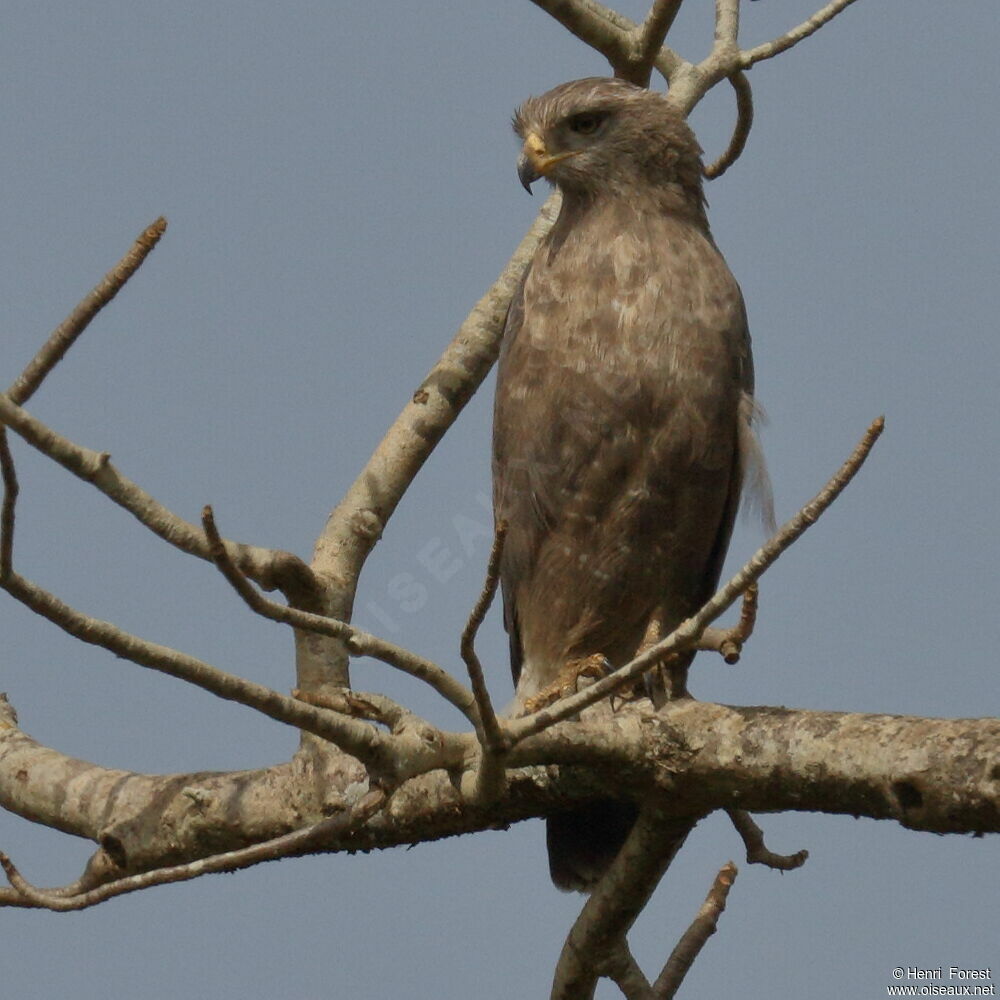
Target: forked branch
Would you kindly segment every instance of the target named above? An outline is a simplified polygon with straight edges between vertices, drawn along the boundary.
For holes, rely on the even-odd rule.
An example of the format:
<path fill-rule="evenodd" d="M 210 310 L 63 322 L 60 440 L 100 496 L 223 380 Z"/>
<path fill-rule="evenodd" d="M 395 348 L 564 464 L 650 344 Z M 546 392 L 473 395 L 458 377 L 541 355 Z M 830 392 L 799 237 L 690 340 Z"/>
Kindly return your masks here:
<path fill-rule="evenodd" d="M 746 50 L 740 48 L 738 44 L 740 0 L 716 0 L 714 39 L 710 54 L 697 64 L 687 61 L 663 43 L 684 0 L 655 0 L 641 25 L 593 0 L 532 0 L 577 37 L 606 58 L 615 75 L 641 86 L 649 86 L 652 69 L 657 69 L 668 83 L 668 99 L 687 116 L 706 94 L 723 79 L 731 79 L 737 95 L 737 125 L 727 151 L 705 170 L 709 179 L 719 176 L 739 157 L 745 145 L 753 121 L 749 85 L 742 73 L 758 62 L 772 58 L 810 36 L 849 6 L 855 0 L 833 0 L 804 22 L 773 40 Z"/>
<path fill-rule="evenodd" d="M 698 818 L 683 819 L 659 816 L 655 806 L 644 807 L 617 857 L 592 892 L 568 935 L 556 968 L 550 1000 L 573 1000 L 591 995 L 598 978 L 605 977 L 620 978 L 625 975 L 632 984 L 641 982 L 635 974 L 636 969 L 628 959 L 625 937 L 683 844 Z"/>
<path fill-rule="evenodd" d="M 342 640 L 353 654 L 371 656 L 426 683 L 477 726 L 479 722 L 472 693 L 436 664 L 388 641 L 380 639 L 335 618 L 303 611 L 270 600 L 261 595 L 242 574 L 230 558 L 227 548 L 218 532 L 211 506 L 203 507 L 202 521 L 211 557 L 223 575 L 249 607 L 262 617 L 306 631 Z"/>

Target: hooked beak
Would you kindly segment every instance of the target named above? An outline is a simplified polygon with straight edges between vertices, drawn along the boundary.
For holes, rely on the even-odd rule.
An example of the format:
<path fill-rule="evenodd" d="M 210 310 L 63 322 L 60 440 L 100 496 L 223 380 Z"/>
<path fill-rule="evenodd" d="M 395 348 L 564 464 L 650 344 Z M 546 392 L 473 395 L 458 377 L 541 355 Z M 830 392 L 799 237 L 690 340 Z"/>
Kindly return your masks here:
<path fill-rule="evenodd" d="M 520 181 L 525 190 L 532 195 L 531 184 L 539 179 L 541 176 L 531 159 L 526 152 L 522 152 L 517 161 L 517 174 Z"/>
<path fill-rule="evenodd" d="M 568 151 L 550 156 L 543 139 L 536 132 L 529 132 L 524 141 L 522 151 L 517 164 L 517 173 L 522 186 L 531 194 L 531 184 L 542 176 L 546 176 L 551 168 L 556 164 L 577 154 L 578 150 Z"/>

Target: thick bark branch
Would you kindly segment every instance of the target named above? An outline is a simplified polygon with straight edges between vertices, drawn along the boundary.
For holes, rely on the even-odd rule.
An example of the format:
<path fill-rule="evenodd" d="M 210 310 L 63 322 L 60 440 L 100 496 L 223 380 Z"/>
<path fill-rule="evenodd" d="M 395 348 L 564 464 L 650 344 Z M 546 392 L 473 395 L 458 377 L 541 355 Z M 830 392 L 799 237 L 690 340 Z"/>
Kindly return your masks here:
<path fill-rule="evenodd" d="M 359 827 L 385 804 L 386 794 L 379 790 L 372 790 L 337 814 L 307 827 L 244 848 L 212 855 L 206 858 L 180 865 L 159 868 L 135 875 L 110 880 L 93 888 L 71 893 L 61 890 L 53 892 L 39 889 L 27 882 L 7 855 L 0 851 L 0 862 L 13 888 L 25 905 L 65 912 L 85 909 L 115 897 L 154 886 L 190 880 L 208 874 L 237 871 L 263 862 L 305 853 Z"/>
<path fill-rule="evenodd" d="M 419 732 L 401 744 L 427 771 L 400 784 L 387 810 L 351 836 L 350 848 L 379 848 L 474 832 L 550 812 L 598 794 L 635 797 L 652 803 L 664 818 L 689 818 L 721 808 L 744 808 L 754 812 L 813 811 L 894 820 L 906 828 L 942 833 L 1000 833 L 1000 719 L 948 720 L 766 708 L 737 708 L 692 701 L 671 703 L 660 713 L 629 704 L 608 720 L 563 723 L 521 743 L 511 751 L 506 786 L 488 801 L 463 799 L 456 779 L 443 770 L 430 770 L 434 753 L 446 754 L 455 769 L 476 767 L 478 743 L 473 734 L 440 734 L 441 746 L 419 748 Z M 227 774 L 148 776 L 108 770 L 64 757 L 37 744 L 18 729 L 11 712 L 0 714 L 0 804 L 24 817 L 91 839 L 106 847 L 98 870 L 114 877 L 191 861 L 273 838 L 321 819 L 371 778 L 354 758 L 334 752 L 302 751 L 292 764 L 264 771 Z M 340 850 L 335 840 L 322 850 Z"/>

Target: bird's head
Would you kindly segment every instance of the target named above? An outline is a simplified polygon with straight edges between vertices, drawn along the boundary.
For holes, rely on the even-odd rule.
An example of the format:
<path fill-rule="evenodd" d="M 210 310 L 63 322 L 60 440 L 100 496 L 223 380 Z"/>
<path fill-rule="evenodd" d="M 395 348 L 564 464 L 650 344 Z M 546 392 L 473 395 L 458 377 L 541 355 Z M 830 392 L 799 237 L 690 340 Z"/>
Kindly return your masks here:
<path fill-rule="evenodd" d="M 630 195 L 649 186 L 673 189 L 695 208 L 703 204 L 701 150 L 690 128 L 663 95 L 613 78 L 587 78 L 563 84 L 540 96 L 528 99 L 516 110 L 512 126 L 524 145 L 518 161 L 518 175 L 526 189 L 542 176 L 568 195 L 595 196 L 604 193 Z"/>

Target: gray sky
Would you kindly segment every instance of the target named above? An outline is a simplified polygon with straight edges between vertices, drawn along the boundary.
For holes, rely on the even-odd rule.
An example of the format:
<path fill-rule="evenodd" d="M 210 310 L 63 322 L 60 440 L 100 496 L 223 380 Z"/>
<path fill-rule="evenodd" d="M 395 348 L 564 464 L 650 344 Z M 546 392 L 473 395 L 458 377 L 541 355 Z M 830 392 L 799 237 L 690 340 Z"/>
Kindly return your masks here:
<path fill-rule="evenodd" d="M 529 224 L 538 203 L 519 188 L 509 116 L 520 99 L 568 79 L 606 72 L 604 62 L 528 2 L 366 4 L 16 1 L 6 5 L 0 47 L 2 288 L 4 385 L 54 326 L 158 213 L 171 220 L 165 242 L 34 399 L 29 409 L 80 444 L 111 452 L 122 471 L 189 519 L 211 501 L 225 535 L 307 554 L 326 514 Z M 743 160 L 708 190 L 714 232 L 747 297 L 779 519 L 811 497 L 879 412 L 888 427 L 867 468 L 831 513 L 765 577 L 758 632 L 738 667 L 701 657 L 691 680 L 697 697 L 731 703 L 944 716 L 996 715 L 998 411 L 997 63 L 1000 35 L 994 0 L 861 0 L 815 38 L 752 72 L 758 118 Z M 540 822 L 509 830 L 358 858 L 303 859 L 133 895 L 77 915 L 0 911 L 3 993 L 10 997 L 273 997 L 542 997 L 579 900 L 549 885 Z M 881 997 L 897 965 L 999 967 L 996 840 L 910 834 L 887 822 L 792 814 L 762 818 L 772 850 L 810 849 L 808 866 L 787 876 L 743 865 L 722 924 L 690 976 L 684 996 Z M 289 634 L 252 618 L 211 567 L 167 549 L 104 499 L 17 446 L 22 492 L 16 557 L 20 570 L 80 608 L 284 691 L 293 685 Z M 65 752 L 106 765 L 156 772 L 254 767 L 288 758 L 297 737 L 259 715 L 78 644 L 4 600 L 0 678 L 30 735 Z M 461 548 L 469 524 L 487 525 L 489 387 L 442 443 L 392 522 L 362 581 L 358 623 L 455 667 L 459 631 L 480 584 L 488 543 Z M 718 866 L 743 852 L 727 822 L 711 817 L 694 834 L 632 936 L 639 962 L 653 972 L 696 910 Z M 74 880 L 90 850 L 87 844 L 0 813 L 0 845 L 37 884 Z M 817 0 L 764 0 L 745 6 L 743 40 L 761 42 L 808 16 Z M 460 721 L 421 690 L 364 661 L 354 668 L 358 687 L 387 690 L 448 727 Z M 711 156 L 725 145 L 734 109 L 721 91 L 692 120 Z M 711 33 L 709 4 L 688 3 L 673 41 L 689 57 L 703 52 Z M 511 696 L 502 632 L 494 614 L 480 642 L 500 702 Z M 446 582 L 427 571 L 425 553 L 443 544 L 458 563 Z M 402 573 L 425 588 L 422 608 L 406 610 L 394 594 Z M 762 539 L 750 521 L 734 537 L 733 566 Z M 618 9 L 640 17 L 646 4 L 630 0 Z"/>

